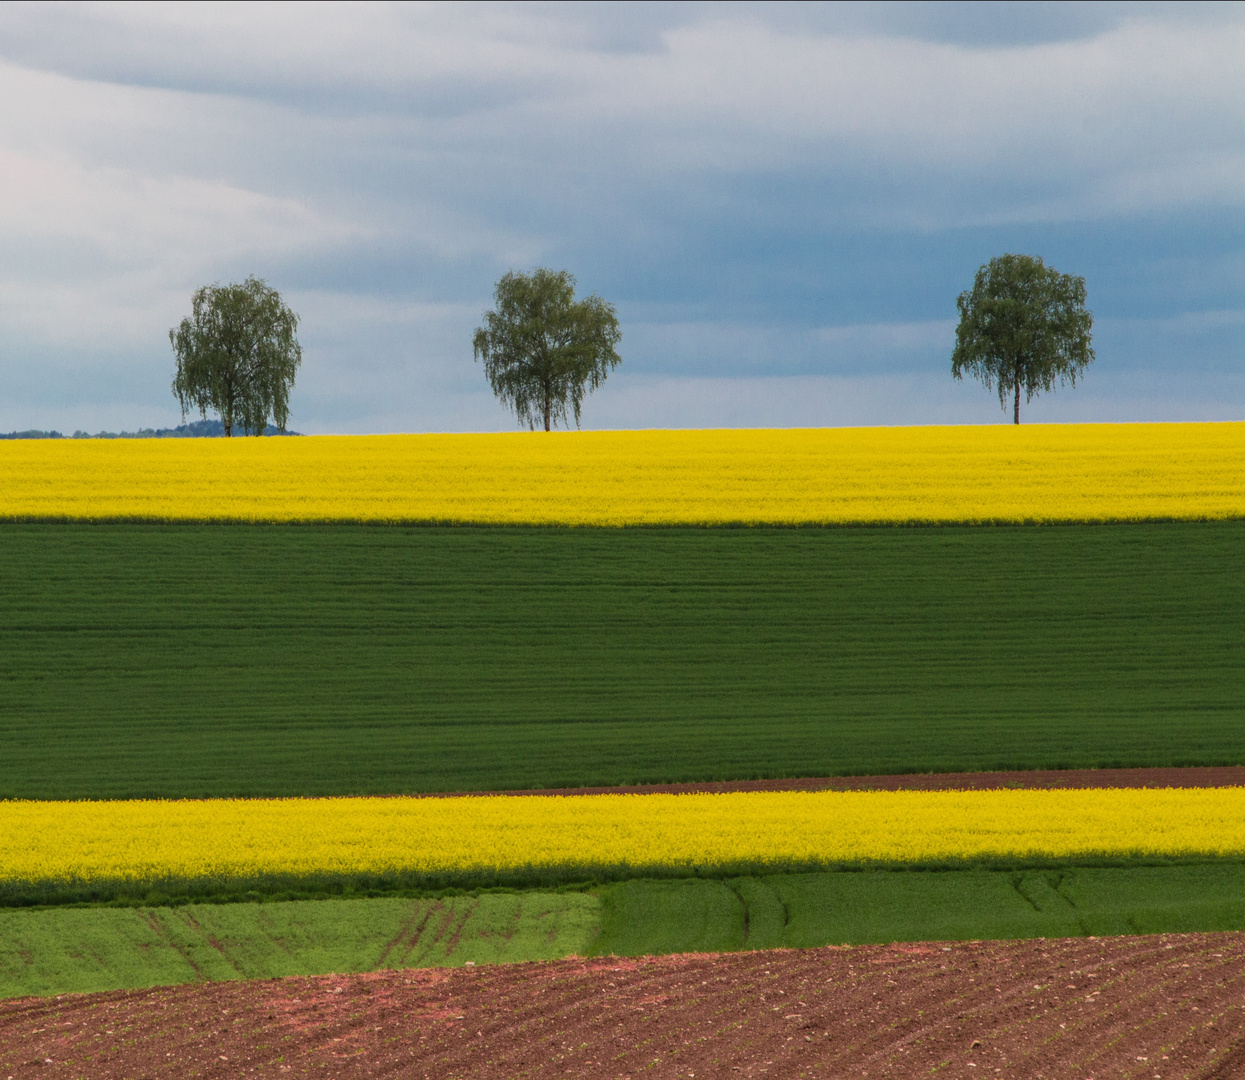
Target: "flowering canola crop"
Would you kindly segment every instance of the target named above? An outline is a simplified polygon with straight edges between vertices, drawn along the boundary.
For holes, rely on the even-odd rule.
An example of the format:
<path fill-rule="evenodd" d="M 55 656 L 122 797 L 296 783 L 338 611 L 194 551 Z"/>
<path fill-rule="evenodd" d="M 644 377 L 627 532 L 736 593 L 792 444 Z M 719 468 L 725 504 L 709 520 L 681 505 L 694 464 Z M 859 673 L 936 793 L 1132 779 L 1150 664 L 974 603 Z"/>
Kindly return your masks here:
<path fill-rule="evenodd" d="M 622 870 L 634 873 L 823 865 L 989 859 L 1245 855 L 1245 788 L 1224 789 L 761 793 L 539 797 L 381 798 L 95 802 L 0 802 L 0 883 L 105 882 L 369 874 L 427 875 Z"/>
<path fill-rule="evenodd" d="M 282 438 L 0 441 L 0 519 L 322 521 L 596 525 L 1031 522 L 1245 518 L 1245 423 L 1197 424 L 1049 425 L 779 430 L 589 432 Z"/>

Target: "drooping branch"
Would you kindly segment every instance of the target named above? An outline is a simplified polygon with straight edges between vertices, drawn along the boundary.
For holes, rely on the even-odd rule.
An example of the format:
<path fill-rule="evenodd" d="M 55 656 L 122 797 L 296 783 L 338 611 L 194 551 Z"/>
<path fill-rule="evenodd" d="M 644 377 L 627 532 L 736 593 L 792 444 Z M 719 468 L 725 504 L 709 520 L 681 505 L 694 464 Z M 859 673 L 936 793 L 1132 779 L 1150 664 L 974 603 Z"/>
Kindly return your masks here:
<path fill-rule="evenodd" d="M 289 396 L 302 355 L 296 335 L 299 319 L 282 301 L 277 291 L 253 276 L 240 284 L 206 286 L 194 293 L 191 316 L 170 332 L 170 340 L 177 358 L 177 370 L 172 388 L 184 415 L 190 408 L 198 409 L 204 418 L 209 408 L 219 412 L 227 436 L 240 424 L 247 434 L 263 434 L 270 415 L 279 430 L 286 430 Z"/>
<path fill-rule="evenodd" d="M 473 338 L 473 350 L 498 398 L 515 412 L 519 422 L 534 430 L 539 423 L 548 432 L 560 421 L 568 426 L 571 414 L 579 426 L 585 393 L 597 389 L 620 360 L 616 347 L 622 336 L 613 306 L 594 295 L 577 302 L 574 297 L 575 279 L 568 273 L 539 268 L 530 275 L 511 271 L 496 284 L 495 309 L 486 313 Z"/>

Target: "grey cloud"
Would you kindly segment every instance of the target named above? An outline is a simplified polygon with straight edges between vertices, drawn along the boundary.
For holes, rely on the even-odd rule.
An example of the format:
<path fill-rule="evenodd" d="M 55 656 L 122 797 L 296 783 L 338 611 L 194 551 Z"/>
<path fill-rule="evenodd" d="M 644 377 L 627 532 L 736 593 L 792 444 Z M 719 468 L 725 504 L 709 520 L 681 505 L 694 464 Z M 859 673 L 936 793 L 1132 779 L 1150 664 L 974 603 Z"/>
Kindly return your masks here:
<path fill-rule="evenodd" d="M 103 427 L 167 421 L 167 334 L 197 285 L 259 273 L 298 301 L 308 359 L 296 393 L 295 421 L 310 430 L 507 425 L 470 360 L 469 334 L 504 268 L 567 265 L 624 313 L 624 376 L 600 399 L 601 415 L 655 424 L 704 387 L 698 417 L 798 417 L 799 379 L 868 419 L 884 414 L 865 402 L 897 397 L 893 379 L 943 377 L 955 296 L 981 262 L 1002 250 L 1038 251 L 1061 269 L 1090 273 L 1105 358 L 1130 354 L 1135 371 L 1240 363 L 1230 323 L 1240 302 L 1245 186 L 1245 9 L 1240 5 L 476 5 L 439 6 L 11 6 L 0 9 L 0 159 L 0 427 L 32 426 L 12 412 L 149 407 L 156 416 L 100 420 Z M 947 400 L 916 393 L 937 416 L 976 416 L 956 390 Z M 99 373 L 113 366 L 121 391 L 106 393 Z M 1205 310 L 1225 311 L 1223 326 L 1191 319 Z M 1137 330 L 1139 316 L 1176 321 Z"/>

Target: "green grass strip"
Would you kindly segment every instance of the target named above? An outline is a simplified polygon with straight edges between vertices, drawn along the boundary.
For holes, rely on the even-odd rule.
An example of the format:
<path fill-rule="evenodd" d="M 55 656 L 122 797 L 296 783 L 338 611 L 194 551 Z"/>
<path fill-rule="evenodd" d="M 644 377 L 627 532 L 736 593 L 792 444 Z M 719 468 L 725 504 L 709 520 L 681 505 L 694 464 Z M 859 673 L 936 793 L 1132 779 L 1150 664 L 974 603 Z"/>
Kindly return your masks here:
<path fill-rule="evenodd" d="M 191 904 L 222 904 L 382 898 L 413 899 L 495 890 L 512 891 L 579 891 L 642 880 L 671 882 L 674 888 L 686 883 L 832 874 L 1006 873 L 1013 874 L 1060 872 L 1068 866 L 1068 856 L 1057 857 L 953 859 L 890 861 L 760 863 L 752 860 L 695 870 L 682 866 L 637 869 L 632 865 L 476 871 L 455 873 L 335 874 L 150 879 L 139 882 L 103 879 L 89 883 L 0 881 L 0 908 L 106 907 L 176 907 Z M 1157 871 L 1245 865 L 1241 859 L 1200 855 L 1180 858 L 1153 856 L 1078 856 L 1075 865 L 1084 870 L 1118 870 Z"/>
<path fill-rule="evenodd" d="M 770 876 L 727 880 L 639 881 L 615 885 L 603 890 L 602 932 L 595 949 L 625 955 L 694 950 L 794 947 L 903 941 L 1002 939 L 1245 930 L 1245 865 L 1220 865 L 1118 868 L 1063 868 L 1035 871 L 848 872 Z"/>
<path fill-rule="evenodd" d="M 95 798 L 396 793 L 915 771 L 1232 764 L 1245 761 L 1245 522 L 1071 527 L 787 529 L 641 529 L 7 525 L 0 528 L 0 798 Z"/>
<path fill-rule="evenodd" d="M 196 981 L 547 959 L 573 954 L 625 955 L 933 940 L 960 940 L 1236 930 L 1245 929 L 1245 864 L 1219 864 L 1118 868 L 1063 867 L 1040 870 L 882 871 L 783 874 L 715 880 L 690 878 L 617 882 L 591 890 L 492 892 L 458 895 L 143 907 L 69 907 L 0 911 L 0 996 L 91 991 Z"/>
<path fill-rule="evenodd" d="M 0 911 L 0 996 L 94 991 L 200 981 L 364 971 L 397 968 L 538 960 L 585 952 L 599 933 L 599 900 L 584 893 L 523 892 L 420 899 L 385 898 L 141 908 L 98 907 Z"/>

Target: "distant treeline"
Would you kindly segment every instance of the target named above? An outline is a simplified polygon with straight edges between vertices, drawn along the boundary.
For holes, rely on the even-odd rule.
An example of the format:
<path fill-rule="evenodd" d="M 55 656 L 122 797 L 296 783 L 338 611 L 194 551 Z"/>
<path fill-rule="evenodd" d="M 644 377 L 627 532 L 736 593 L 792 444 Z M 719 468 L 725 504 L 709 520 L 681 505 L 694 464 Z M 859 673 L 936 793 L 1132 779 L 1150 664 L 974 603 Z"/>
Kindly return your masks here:
<path fill-rule="evenodd" d="M 124 431 L 117 433 L 102 431 L 94 435 L 81 430 L 75 431 L 72 436 L 67 436 L 58 431 L 27 430 L 18 432 L 0 433 L 0 439 L 31 439 L 94 438 L 105 439 L 128 438 L 178 438 L 201 437 L 224 437 L 224 427 L 219 419 L 197 421 L 172 428 L 151 429 L 146 428 L 133 432 Z M 265 436 L 288 435 L 298 435 L 301 433 L 290 431 L 282 432 L 270 423 L 263 432 Z"/>

